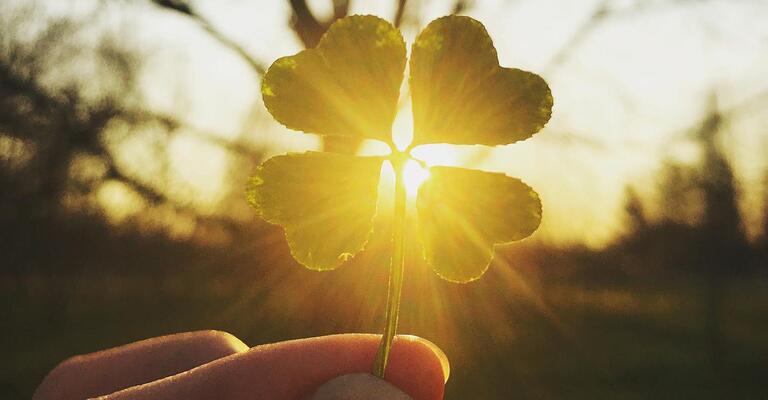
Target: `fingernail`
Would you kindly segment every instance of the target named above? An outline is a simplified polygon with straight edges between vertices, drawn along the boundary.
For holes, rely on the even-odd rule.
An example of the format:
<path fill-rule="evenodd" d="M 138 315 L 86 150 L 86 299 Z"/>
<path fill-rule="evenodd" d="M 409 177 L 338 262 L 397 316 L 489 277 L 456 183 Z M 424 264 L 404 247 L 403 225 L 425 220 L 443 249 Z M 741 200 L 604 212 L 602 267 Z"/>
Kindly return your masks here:
<path fill-rule="evenodd" d="M 450 375 L 450 364 L 448 359 L 444 352 L 437 345 L 430 341 L 420 337 L 412 335 L 398 335 L 398 337 L 410 340 L 418 341 L 424 344 L 431 349 L 440 362 L 442 368 L 444 379 L 444 383 L 446 383 Z"/>
<path fill-rule="evenodd" d="M 391 384 L 370 374 L 364 373 L 354 373 L 340 376 L 329 381 L 319 387 L 310 400 L 413 400 L 410 396 Z"/>

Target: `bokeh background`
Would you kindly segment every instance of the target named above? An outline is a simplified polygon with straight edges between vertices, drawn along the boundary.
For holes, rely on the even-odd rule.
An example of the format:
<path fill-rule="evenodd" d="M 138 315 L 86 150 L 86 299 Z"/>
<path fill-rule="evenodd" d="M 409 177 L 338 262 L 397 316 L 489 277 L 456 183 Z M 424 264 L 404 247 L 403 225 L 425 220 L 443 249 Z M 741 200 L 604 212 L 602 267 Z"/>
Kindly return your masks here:
<path fill-rule="evenodd" d="M 585 0 L 581 1 L 491 0 L 460 1 L 200 0 L 4 0 L 0 9 L 0 398 L 26 399 L 50 369 L 64 358 L 166 333 L 212 328 L 230 331 L 251 345 L 338 332 L 381 332 L 387 277 L 386 207 L 381 207 L 380 225 L 365 252 L 334 272 L 308 272 L 291 259 L 281 230 L 259 220 L 245 205 L 244 186 L 249 173 L 270 154 L 322 148 L 346 152 L 370 151 L 370 144 L 329 141 L 284 129 L 265 112 L 259 92 L 260 76 L 274 59 L 314 45 L 333 20 L 349 14 L 374 14 L 399 24 L 408 43 L 431 19 L 453 12 L 482 20 L 494 40 L 502 65 L 537 71 L 549 81 L 555 100 L 553 119 L 542 132 L 522 143 L 499 148 L 433 146 L 420 154 L 429 162 L 503 172 L 524 179 L 542 195 L 545 219 L 538 233 L 523 242 L 500 248 L 485 278 L 462 286 L 442 281 L 420 262 L 414 245 L 407 264 L 400 332 L 420 335 L 442 346 L 453 363 L 447 399 L 721 399 L 765 399 L 768 368 L 768 145 L 768 2 L 757 0 Z"/>

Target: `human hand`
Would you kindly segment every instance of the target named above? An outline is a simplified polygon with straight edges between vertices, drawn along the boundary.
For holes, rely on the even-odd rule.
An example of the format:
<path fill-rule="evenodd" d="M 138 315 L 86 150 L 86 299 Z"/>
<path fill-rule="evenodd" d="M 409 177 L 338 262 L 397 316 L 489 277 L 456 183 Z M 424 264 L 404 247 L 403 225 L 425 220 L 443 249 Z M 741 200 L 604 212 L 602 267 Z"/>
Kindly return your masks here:
<path fill-rule="evenodd" d="M 33 400 L 53 400 L 80 399 L 100 396 L 104 400 L 143 399 L 249 399 L 304 400 L 315 394 L 315 400 L 400 399 L 405 392 L 414 400 L 441 400 L 449 371 L 447 359 L 440 349 L 426 340 L 410 336 L 398 336 L 395 341 L 384 381 L 365 374 L 370 370 L 380 339 L 380 335 L 362 334 L 343 334 L 288 341 L 248 348 L 242 341 L 227 333 L 215 331 L 197 331 L 154 338 L 95 353 L 73 357 L 59 364 L 43 381 L 34 394 Z"/>

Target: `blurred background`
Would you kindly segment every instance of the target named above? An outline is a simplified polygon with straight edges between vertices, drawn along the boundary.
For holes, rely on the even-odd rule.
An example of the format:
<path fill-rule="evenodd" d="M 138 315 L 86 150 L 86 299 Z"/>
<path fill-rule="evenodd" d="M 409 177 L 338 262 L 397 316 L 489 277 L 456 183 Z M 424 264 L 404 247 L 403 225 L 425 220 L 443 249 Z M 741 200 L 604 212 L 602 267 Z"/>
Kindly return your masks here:
<path fill-rule="evenodd" d="M 524 179 L 541 194 L 545 217 L 538 233 L 523 242 L 500 248 L 485 278 L 462 286 L 442 281 L 419 261 L 417 247 L 409 250 L 400 332 L 428 338 L 444 348 L 452 363 L 447 399 L 594 399 L 765 398 L 768 365 L 768 145 L 768 2 L 757 0 L 585 0 L 581 1 L 487 0 L 348 0 L 196 0 L 5 0 L 0 3 L 0 295 L 0 398 L 27 399 L 46 373 L 64 358 L 158 335 L 200 329 L 229 330 L 250 345 L 339 332 L 381 332 L 388 265 L 386 224 L 380 223 L 366 251 L 334 272 L 308 272 L 291 259 L 281 229 L 260 221 L 245 203 L 244 186 L 250 172 L 267 157 L 287 151 L 322 149 L 345 152 L 366 151 L 370 144 L 324 140 L 282 128 L 264 110 L 259 90 L 261 75 L 274 59 L 314 46 L 332 21 L 349 14 L 376 14 L 399 25 L 408 44 L 430 20 L 453 12 L 483 21 L 496 45 L 502 65 L 536 71 L 549 81 L 555 100 L 553 119 L 542 132 L 522 143 L 499 148 L 433 146 L 420 152 L 426 162 L 502 172 Z"/>

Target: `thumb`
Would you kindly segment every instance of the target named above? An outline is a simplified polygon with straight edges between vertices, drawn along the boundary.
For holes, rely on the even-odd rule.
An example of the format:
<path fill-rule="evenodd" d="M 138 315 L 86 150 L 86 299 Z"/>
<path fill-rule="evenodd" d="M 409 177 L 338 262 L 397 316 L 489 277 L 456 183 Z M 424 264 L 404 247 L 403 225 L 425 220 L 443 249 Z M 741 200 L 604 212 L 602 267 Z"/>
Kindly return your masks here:
<path fill-rule="evenodd" d="M 320 386 L 310 400 L 413 400 L 411 397 L 393 385 L 384 380 L 367 373 L 355 373 L 340 376 L 331 380 Z"/>

